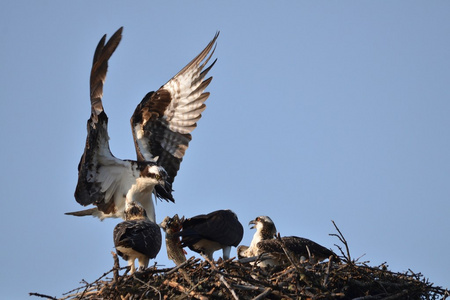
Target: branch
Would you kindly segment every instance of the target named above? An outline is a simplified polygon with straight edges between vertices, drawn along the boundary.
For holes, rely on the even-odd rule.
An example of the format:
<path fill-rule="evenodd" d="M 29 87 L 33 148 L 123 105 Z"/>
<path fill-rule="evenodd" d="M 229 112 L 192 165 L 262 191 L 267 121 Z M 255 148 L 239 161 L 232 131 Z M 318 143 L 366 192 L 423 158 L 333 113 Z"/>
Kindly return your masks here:
<path fill-rule="evenodd" d="M 50 296 L 42 294 L 36 293 L 31 293 L 33 292 L 29 293 L 29 296 L 35 296 L 39 297 L 44 298 L 55 300 L 59 300 L 57 298 Z"/>
<path fill-rule="evenodd" d="M 342 248 L 337 245 L 336 245 L 344 256 L 349 264 L 352 264 L 350 253 L 349 249 L 348 244 L 345 238 L 333 220 L 332 221 L 332 222 L 336 230 L 338 231 L 339 235 L 335 234 L 328 234 L 331 236 L 335 236 L 339 238 L 339 239 L 345 246 L 347 254 L 347 256 L 343 253 Z"/>

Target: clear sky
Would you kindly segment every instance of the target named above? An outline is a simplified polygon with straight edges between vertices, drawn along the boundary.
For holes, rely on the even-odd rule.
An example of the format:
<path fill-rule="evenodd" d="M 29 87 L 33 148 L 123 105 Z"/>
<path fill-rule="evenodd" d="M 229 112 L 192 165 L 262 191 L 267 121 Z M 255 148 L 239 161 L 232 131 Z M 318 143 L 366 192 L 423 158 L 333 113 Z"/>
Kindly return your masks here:
<path fill-rule="evenodd" d="M 249 244 L 253 233 L 246 224 L 259 215 L 270 215 L 282 235 L 295 235 L 309 238 L 336 251 L 333 219 L 348 240 L 352 256 L 373 265 L 386 262 L 391 270 L 420 272 L 437 285 L 449 287 L 450 209 L 450 1 L 171 1 L 69 1 L 1 1 L 0 6 L 0 111 L 2 208 L 0 212 L 1 238 L 0 256 L 2 296 L 9 299 L 29 299 L 27 292 L 37 292 L 58 296 L 78 286 L 81 280 L 93 281 L 112 267 L 113 228 L 120 221 L 65 216 L 64 212 L 81 209 L 73 197 L 77 176 L 77 165 L 84 148 L 87 120 L 89 116 L 89 74 L 95 47 L 103 34 L 112 35 L 120 26 L 124 26 L 123 39 L 111 60 L 104 91 L 104 107 L 110 119 L 111 150 L 118 158 L 136 158 L 128 119 L 146 92 L 159 88 L 204 48 L 218 30 L 217 63 L 210 73 L 214 78 L 208 89 L 211 95 L 174 184 L 176 204 L 157 203 L 157 221 L 176 213 L 188 217 L 224 208 L 234 210 L 246 229 L 242 244 Z M 172 266 L 163 248 L 156 260 L 160 266 Z"/>

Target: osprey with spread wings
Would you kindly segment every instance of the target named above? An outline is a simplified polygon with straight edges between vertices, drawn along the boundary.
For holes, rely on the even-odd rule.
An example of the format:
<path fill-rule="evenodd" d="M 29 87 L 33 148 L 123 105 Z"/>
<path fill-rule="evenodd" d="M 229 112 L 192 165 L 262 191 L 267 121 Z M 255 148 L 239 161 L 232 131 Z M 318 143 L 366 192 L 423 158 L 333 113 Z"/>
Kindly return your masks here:
<path fill-rule="evenodd" d="M 116 158 L 110 151 L 107 127 L 108 119 L 103 107 L 102 99 L 109 59 L 121 41 L 123 28 L 119 28 L 106 43 L 106 35 L 101 39 L 95 51 L 90 78 L 91 115 L 87 122 L 87 136 L 85 148 L 78 167 L 78 181 L 75 193 L 75 197 L 78 203 L 84 206 L 95 205 L 93 208 L 67 214 L 78 216 L 92 215 L 101 219 L 112 217 L 124 218 L 125 201 L 138 201 L 144 208 L 151 222 L 155 222 L 155 211 L 152 199 L 152 192 L 160 199 L 175 202 L 172 193 L 172 185 L 188 145 L 192 138 L 190 133 L 196 128 L 197 122 L 206 107 L 204 103 L 209 96 L 205 90 L 213 78 L 204 79 L 217 60 L 206 66 L 214 52 L 218 32 L 205 49 L 170 80 L 154 92 L 149 92 L 137 106 L 131 118 L 131 126 L 138 160 L 124 160 Z"/>

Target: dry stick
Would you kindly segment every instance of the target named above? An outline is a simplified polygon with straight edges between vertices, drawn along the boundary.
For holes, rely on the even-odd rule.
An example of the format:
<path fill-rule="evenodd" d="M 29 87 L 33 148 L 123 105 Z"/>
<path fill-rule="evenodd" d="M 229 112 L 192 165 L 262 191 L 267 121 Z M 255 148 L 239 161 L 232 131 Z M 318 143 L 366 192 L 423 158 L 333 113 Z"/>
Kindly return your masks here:
<path fill-rule="evenodd" d="M 84 279 L 82 280 L 87 283 L 85 288 L 81 294 L 79 298 L 80 299 L 82 299 L 88 291 L 93 285 L 97 283 L 104 277 L 115 270 L 114 268 L 107 272 L 106 272 L 93 282 L 91 283 L 86 282 Z"/>
<path fill-rule="evenodd" d="M 263 292 L 257 296 L 252 299 L 253 300 L 258 300 L 263 299 L 272 292 L 272 289 L 270 288 L 268 288 L 263 291 L 265 292 Z"/>
<path fill-rule="evenodd" d="M 200 259 L 196 259 L 196 261 L 194 261 L 195 256 L 193 256 L 181 264 L 178 265 L 171 269 L 167 272 L 164 273 L 167 275 L 169 275 L 173 273 L 179 269 L 189 264 L 194 263 Z"/>
<path fill-rule="evenodd" d="M 178 270 L 179 270 L 182 275 L 187 282 L 192 287 L 195 285 L 189 276 L 187 271 L 181 268 L 189 264 L 194 263 L 200 259 L 197 259 L 194 262 L 194 259 L 195 257 L 193 255 L 191 258 L 173 268 L 173 269 L 167 272 L 166 271 L 166 275 L 169 275 L 173 273 Z"/>
<path fill-rule="evenodd" d="M 187 271 L 183 269 L 179 269 L 180 272 L 189 285 L 192 287 L 195 285 L 194 283 L 189 276 Z"/>
<path fill-rule="evenodd" d="M 206 282 L 209 281 L 209 278 L 206 278 L 200 281 L 198 281 L 198 283 L 194 285 L 190 288 L 188 292 L 194 291 L 197 287 Z"/>
<path fill-rule="evenodd" d="M 119 279 L 119 268 L 120 270 L 119 260 L 117 254 L 113 251 L 111 251 L 111 253 L 113 257 L 114 262 L 113 273 L 113 283 L 117 283 Z"/>
<path fill-rule="evenodd" d="M 290 299 L 287 296 L 283 295 L 280 291 L 276 290 L 273 289 L 275 288 L 269 287 L 265 288 L 252 285 L 249 285 L 247 282 L 246 285 L 234 284 L 233 283 L 233 288 L 246 291 L 258 291 L 263 293 L 255 297 L 259 297 L 262 295 L 264 296 L 268 294 L 263 294 L 268 290 L 270 290 L 270 293 L 280 298 L 286 299 Z M 255 299 L 259 299 L 257 298 L 253 298 L 252 300 Z"/>
<path fill-rule="evenodd" d="M 345 238 L 333 220 L 332 221 L 332 222 L 336 230 L 338 231 L 339 235 L 335 234 L 329 234 L 330 236 L 334 236 L 338 237 L 340 241 L 344 244 L 347 252 L 347 259 L 349 264 L 352 264 L 350 253 L 349 249 L 348 244 Z M 341 248 L 338 245 L 338 247 L 341 251 L 342 252 Z"/>
<path fill-rule="evenodd" d="M 187 289 L 178 283 L 173 281 L 169 281 L 167 278 L 163 283 L 165 285 L 178 289 L 180 292 L 185 293 L 187 292 Z M 193 291 L 189 291 L 188 295 L 197 299 L 204 300 L 208 300 L 208 298 Z"/>
<path fill-rule="evenodd" d="M 323 287 L 326 287 L 328 283 L 328 281 L 331 265 L 331 260 L 332 262 L 331 255 L 328 262 L 328 264 L 325 276 L 324 278 Z"/>
<path fill-rule="evenodd" d="M 225 280 L 223 275 L 220 275 L 220 279 L 230 292 L 234 298 L 234 299 L 239 300 L 239 299 L 235 292 L 226 280 Z"/>
<path fill-rule="evenodd" d="M 271 289 L 270 287 L 266 288 L 256 286 L 246 283 L 246 285 L 238 284 L 233 284 L 233 288 L 241 290 L 250 291 L 256 291 L 263 292 L 267 289 Z"/>
<path fill-rule="evenodd" d="M 30 292 L 29 295 L 30 296 L 35 296 L 43 298 L 51 299 L 55 300 L 59 300 L 58 299 L 52 296 L 50 296 L 42 294 Z"/>
<path fill-rule="evenodd" d="M 153 289 L 159 296 L 159 299 L 161 299 L 161 294 L 158 289 L 150 285 L 150 284 L 143 281 L 136 277 L 134 273 L 133 276 L 133 278 L 137 281 L 141 283 L 146 286 L 147 286 L 147 290 L 145 290 L 141 297 L 141 300 L 143 296 L 144 297 L 145 292 L 149 290 L 149 289 Z"/>
<path fill-rule="evenodd" d="M 228 283 L 225 279 L 223 275 L 216 266 L 213 261 L 210 260 L 207 256 L 203 255 L 202 255 L 206 261 L 210 264 L 212 269 L 220 274 L 220 280 L 230 292 L 232 295 L 234 299 L 239 300 L 235 292 Z"/>

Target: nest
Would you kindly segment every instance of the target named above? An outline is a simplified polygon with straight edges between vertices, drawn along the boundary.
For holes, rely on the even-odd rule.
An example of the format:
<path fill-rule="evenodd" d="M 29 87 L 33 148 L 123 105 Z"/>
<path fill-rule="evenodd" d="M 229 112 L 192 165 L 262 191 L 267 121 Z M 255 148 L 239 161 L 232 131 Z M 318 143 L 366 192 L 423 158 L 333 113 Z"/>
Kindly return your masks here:
<path fill-rule="evenodd" d="M 342 254 L 340 262 L 329 261 L 321 263 L 312 264 L 307 261 L 293 261 L 286 267 L 261 268 L 251 261 L 258 261 L 260 257 L 242 260 L 229 259 L 231 260 L 213 262 L 192 257 L 179 266 L 171 268 L 159 268 L 155 265 L 142 271 L 127 276 L 128 268 L 120 268 L 117 255 L 113 253 L 114 267 L 92 283 L 82 282 L 82 286 L 66 293 L 60 298 L 34 293 L 29 295 L 46 298 L 62 300 L 69 299 L 198 299 L 345 299 L 363 300 L 376 299 L 446 299 L 450 294 L 448 290 L 433 285 L 422 274 L 409 271 L 402 273 L 389 271 L 386 264 L 373 267 L 364 262 L 358 262 L 351 259 L 347 243 L 337 227 L 339 234 L 332 234 L 338 237 L 345 246 L 346 253 L 337 245 Z M 118 274 L 125 269 L 124 275 Z"/>

